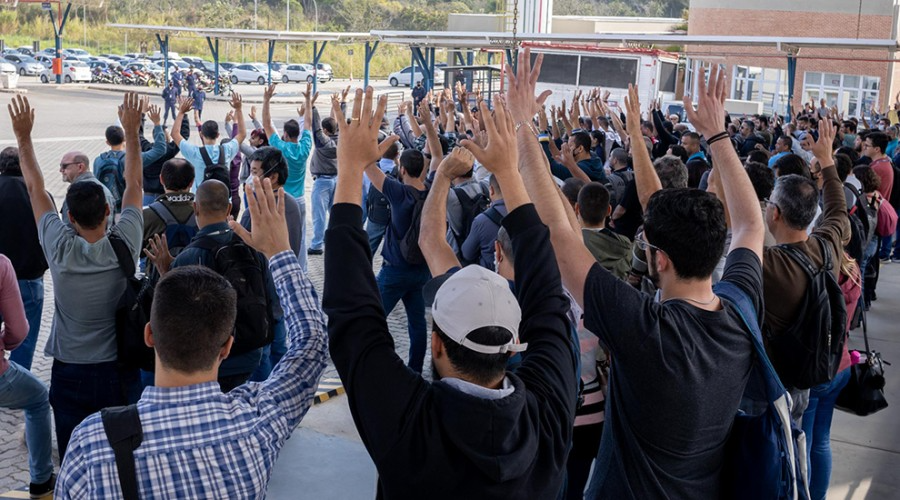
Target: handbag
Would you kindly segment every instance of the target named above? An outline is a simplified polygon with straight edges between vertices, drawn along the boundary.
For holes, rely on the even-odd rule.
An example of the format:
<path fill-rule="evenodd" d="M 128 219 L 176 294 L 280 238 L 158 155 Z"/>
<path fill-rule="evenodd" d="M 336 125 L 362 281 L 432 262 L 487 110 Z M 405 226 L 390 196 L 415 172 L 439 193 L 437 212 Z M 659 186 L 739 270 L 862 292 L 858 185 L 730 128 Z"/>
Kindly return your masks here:
<path fill-rule="evenodd" d="M 863 334 L 865 346 L 865 352 L 859 352 L 861 358 L 865 355 L 865 361 L 850 367 L 850 378 L 847 384 L 841 391 L 834 406 L 841 410 L 861 416 L 865 416 L 880 411 L 888 406 L 884 393 L 885 380 L 884 375 L 884 364 L 890 364 L 882 359 L 881 354 L 870 349 L 867 336 L 867 330 L 865 320 L 863 320 Z"/>
<path fill-rule="evenodd" d="M 896 231 L 898 220 L 898 216 L 894 207 L 890 204 L 888 200 L 884 199 L 880 194 L 876 193 L 876 199 L 878 200 L 877 215 L 877 221 L 875 233 L 880 237 L 892 237 Z"/>

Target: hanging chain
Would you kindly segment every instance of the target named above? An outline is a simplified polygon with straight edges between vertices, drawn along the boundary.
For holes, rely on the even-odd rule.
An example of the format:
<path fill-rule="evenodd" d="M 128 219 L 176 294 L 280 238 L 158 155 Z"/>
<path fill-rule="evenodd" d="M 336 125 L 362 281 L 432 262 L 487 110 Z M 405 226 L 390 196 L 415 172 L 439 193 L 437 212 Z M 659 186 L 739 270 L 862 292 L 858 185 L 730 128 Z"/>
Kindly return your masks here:
<path fill-rule="evenodd" d="M 518 6 L 519 0 L 511 0 L 514 2 L 512 31 L 513 39 L 512 39 L 514 47 L 518 47 L 517 33 L 518 15 Z"/>

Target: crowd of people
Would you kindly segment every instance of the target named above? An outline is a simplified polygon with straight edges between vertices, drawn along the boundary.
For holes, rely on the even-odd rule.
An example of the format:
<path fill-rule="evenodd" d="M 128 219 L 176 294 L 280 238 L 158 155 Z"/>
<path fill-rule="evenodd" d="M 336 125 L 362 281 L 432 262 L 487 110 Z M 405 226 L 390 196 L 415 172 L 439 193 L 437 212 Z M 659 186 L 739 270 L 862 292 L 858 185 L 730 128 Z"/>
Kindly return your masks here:
<path fill-rule="evenodd" d="M 23 95 L 14 98 L 8 108 L 18 146 L 0 151 L 0 310 L 7 361 L 0 362 L 0 406 L 24 409 L 33 497 L 80 498 L 253 498 L 262 497 L 279 451 L 312 404 L 319 378 L 330 359 L 342 378 L 354 423 L 378 473 L 377 498 L 713 498 L 730 496 L 733 425 L 738 411 L 754 411 L 749 394 L 759 358 L 769 358 L 790 400 L 790 419 L 807 444 L 796 449 L 802 472 L 786 487 L 801 498 L 825 499 L 831 473 L 830 426 L 837 396 L 847 383 L 852 362 L 846 338 L 875 300 L 879 266 L 900 258 L 896 226 L 881 224 L 881 214 L 900 202 L 898 131 L 887 117 L 870 126 L 813 102 L 788 115 L 732 117 L 725 112 L 726 78 L 717 66 L 685 102 L 689 125 L 650 102 L 645 110 L 632 86 L 621 110 L 611 110 L 608 92 L 577 93 L 569 106 L 545 106 L 549 92 L 535 92 L 542 59 L 523 50 L 505 92 L 489 100 L 466 86 L 419 94 L 387 120 L 387 101 L 368 88 L 334 93 L 324 110 L 308 85 L 301 107 L 276 130 L 271 107 L 275 84 L 265 90 L 260 119 L 233 93 L 223 135 L 216 120 L 201 121 L 202 99 L 163 96 L 175 120 L 170 131 L 151 101 L 128 92 L 105 136 L 110 149 L 93 161 L 78 150 L 63 154 L 58 170 L 69 185 L 60 211 L 46 190 L 33 139 L 35 110 Z M 53 321 L 44 354 L 53 359 L 49 390 L 30 370 L 40 328 L 46 270 L 53 281 Z M 402 300 L 406 313 L 410 350 L 398 354 L 386 318 Z M 324 259 L 324 289 L 317 293 L 307 274 L 309 255 Z M 51 458 L 51 413 L 61 464 L 57 478 Z M 311 176 L 312 229 L 307 227 L 306 177 Z M 152 141 L 143 138 L 146 118 L 153 124 Z M 766 352 L 753 350 L 760 329 Z M 381 267 L 372 268 L 380 247 Z"/>

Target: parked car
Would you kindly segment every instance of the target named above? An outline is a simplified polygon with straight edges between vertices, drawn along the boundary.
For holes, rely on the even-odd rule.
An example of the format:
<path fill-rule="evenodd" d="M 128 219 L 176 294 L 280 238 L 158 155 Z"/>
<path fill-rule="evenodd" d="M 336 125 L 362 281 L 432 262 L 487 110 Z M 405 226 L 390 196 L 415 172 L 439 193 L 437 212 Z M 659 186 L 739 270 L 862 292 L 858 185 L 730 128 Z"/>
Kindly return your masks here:
<path fill-rule="evenodd" d="M 215 66 L 214 62 L 204 61 L 201 67 L 203 73 L 210 77 L 215 77 Z M 224 67 L 223 63 L 219 63 L 219 76 L 225 76 L 230 78 L 230 72 Z"/>
<path fill-rule="evenodd" d="M 119 62 L 127 59 L 123 56 L 114 54 L 100 54 L 99 57 L 105 58 L 111 60 Z"/>
<path fill-rule="evenodd" d="M 150 60 L 157 61 L 164 59 L 164 54 L 159 51 L 154 51 L 149 57 Z M 168 53 L 168 58 L 170 61 L 175 60 L 180 60 L 182 59 L 179 53 L 170 51 Z"/>
<path fill-rule="evenodd" d="M 201 58 L 197 57 L 186 56 L 181 58 L 181 60 L 195 67 L 202 67 L 206 61 Z"/>
<path fill-rule="evenodd" d="M 292 81 L 299 82 L 305 81 L 311 83 L 313 82 L 314 76 L 314 71 L 311 66 L 304 64 L 294 64 L 290 65 L 287 65 L 282 73 L 282 77 L 281 81 L 284 83 L 288 83 Z"/>
<path fill-rule="evenodd" d="M 324 63 L 318 63 L 316 67 L 316 74 L 320 81 L 329 81 L 333 80 L 333 70 L 330 64 Z"/>
<path fill-rule="evenodd" d="M 267 65 L 262 63 L 250 63 L 239 65 L 231 69 L 231 80 L 232 84 L 236 84 L 242 82 L 250 83 L 255 82 L 263 85 L 267 83 L 269 74 L 269 69 Z M 282 74 L 273 69 L 271 72 L 271 77 L 273 81 L 278 81 L 282 80 Z"/>
<path fill-rule="evenodd" d="M 239 63 L 231 62 L 220 62 L 219 65 L 220 65 L 220 69 L 223 68 L 227 70 L 228 71 L 230 71 L 235 67 L 239 65 Z"/>
<path fill-rule="evenodd" d="M 91 70 L 87 64 L 81 61 L 66 58 L 63 62 L 63 80 L 65 83 L 80 82 L 91 82 L 92 79 Z M 55 81 L 55 76 L 52 72 L 51 68 L 45 68 L 41 73 L 40 78 L 43 83 L 47 83 L 51 81 Z"/>
<path fill-rule="evenodd" d="M 46 68 L 50 68 L 52 65 L 53 58 L 50 56 L 48 56 L 43 53 L 40 53 L 34 57 L 39 62 Z"/>
<path fill-rule="evenodd" d="M 56 56 L 56 51 L 55 47 L 47 47 L 39 52 L 38 54 L 42 54 L 52 58 Z"/>
<path fill-rule="evenodd" d="M 32 48 L 33 47 L 25 46 L 21 46 L 16 49 L 18 53 L 34 57 L 35 54 Z"/>
<path fill-rule="evenodd" d="M 67 48 L 62 50 L 63 54 L 68 57 L 76 57 L 80 59 L 82 57 L 90 57 L 91 54 L 85 50 L 76 48 Z"/>
<path fill-rule="evenodd" d="M 391 86 L 396 87 L 400 85 L 410 86 L 412 67 L 408 65 L 407 67 L 399 71 L 393 73 L 389 75 L 388 79 Z M 436 84 L 443 84 L 444 78 L 444 73 L 436 68 L 434 82 Z M 424 72 L 417 65 L 415 82 L 423 81 L 424 77 Z"/>
<path fill-rule="evenodd" d="M 0 59 L 0 74 L 15 74 L 17 71 L 16 66 L 4 59 Z"/>
<path fill-rule="evenodd" d="M 153 62 L 144 60 L 145 61 L 131 61 L 124 65 L 127 68 L 147 73 L 153 73 L 161 76 L 164 72 L 162 67 L 158 65 Z"/>
<path fill-rule="evenodd" d="M 30 76 L 38 75 L 45 69 L 43 65 L 33 57 L 22 54 L 11 54 L 3 56 L 5 59 L 15 65 L 18 73 L 21 76 L 29 75 Z"/>
<path fill-rule="evenodd" d="M 12 48 L 6 48 L 1 51 L 0 52 L 0 57 L 4 57 L 8 55 L 17 55 L 19 54 L 17 50 Z"/>

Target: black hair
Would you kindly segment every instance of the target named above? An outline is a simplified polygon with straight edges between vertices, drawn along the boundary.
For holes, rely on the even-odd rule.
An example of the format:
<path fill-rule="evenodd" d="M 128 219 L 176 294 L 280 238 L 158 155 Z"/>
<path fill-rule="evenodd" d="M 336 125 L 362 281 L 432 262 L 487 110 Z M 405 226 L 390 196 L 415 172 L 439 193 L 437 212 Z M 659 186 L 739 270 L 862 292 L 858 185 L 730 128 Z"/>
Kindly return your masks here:
<path fill-rule="evenodd" d="M 573 149 L 576 147 L 581 147 L 585 153 L 590 153 L 592 148 L 591 147 L 591 135 L 587 132 L 582 131 L 572 134 L 570 137 L 574 144 Z"/>
<path fill-rule="evenodd" d="M 683 279 L 704 279 L 710 276 L 717 265 L 724 251 L 726 236 L 726 227 L 724 209 L 720 200 L 711 194 L 697 189 L 683 188 L 663 189 L 653 194 L 644 213 L 644 231 L 650 242 L 665 252 L 672 262 L 676 275 Z"/>
<path fill-rule="evenodd" d="M 78 224 L 86 229 L 94 229 L 99 227 L 106 218 L 107 200 L 102 185 L 92 180 L 83 180 L 74 183 L 70 186 L 66 194 L 66 203 L 69 213 Z"/>
<path fill-rule="evenodd" d="M 189 190 L 195 179 L 195 172 L 193 166 L 186 160 L 182 158 L 172 158 L 163 163 L 160 174 L 165 188 L 172 191 L 184 191 Z"/>
<path fill-rule="evenodd" d="M 580 216 L 585 223 L 592 226 L 596 226 L 602 224 L 608 215 L 610 200 L 610 193 L 604 185 L 598 182 L 591 182 L 585 184 L 580 191 L 577 199 Z"/>
<path fill-rule="evenodd" d="M 687 163 L 688 159 L 690 156 L 687 151 L 682 145 L 678 144 L 673 144 L 675 145 L 670 146 L 671 154 L 681 159 L 683 163 Z"/>
<path fill-rule="evenodd" d="M 872 132 L 866 136 L 866 140 L 871 140 L 873 147 L 879 148 L 880 152 L 884 155 L 890 140 L 886 133 L 880 132 Z"/>
<path fill-rule="evenodd" d="M 881 188 L 881 177 L 868 165 L 858 165 L 853 168 L 854 174 L 861 184 L 863 193 L 871 193 Z"/>
<path fill-rule="evenodd" d="M 570 177 L 564 181 L 561 190 L 568 201 L 573 207 L 577 202 L 580 191 L 586 183 L 584 180 L 574 177 Z"/>
<path fill-rule="evenodd" d="M 211 369 L 224 345 L 233 332 L 236 314 L 236 292 L 225 278 L 212 270 L 201 266 L 185 266 L 174 269 L 161 278 L 155 288 L 150 317 L 150 324 L 156 351 L 162 365 L 182 373 L 193 373 Z"/>
<path fill-rule="evenodd" d="M 841 154 L 845 155 L 850 158 L 851 164 L 855 165 L 859 159 L 859 153 L 852 147 L 843 146 L 837 149 L 836 154 Z"/>
<path fill-rule="evenodd" d="M 208 120 L 201 125 L 201 129 L 200 131 L 202 136 L 209 140 L 214 140 L 218 138 L 219 134 L 219 128 L 217 122 L 212 120 Z"/>
<path fill-rule="evenodd" d="M 285 122 L 283 128 L 285 135 L 290 139 L 297 139 L 300 135 L 300 127 L 298 122 L 294 119 L 290 119 Z"/>
<path fill-rule="evenodd" d="M 11 146 L 0 151 L 0 174 L 15 176 L 20 176 L 22 175 L 18 151 L 18 148 Z"/>
<path fill-rule="evenodd" d="M 857 125 L 854 121 L 846 120 L 842 122 L 842 125 L 847 129 L 849 133 L 856 133 L 857 129 Z"/>
<path fill-rule="evenodd" d="M 798 230 L 806 229 L 813 221 L 817 210 L 818 202 L 818 190 L 816 184 L 811 178 L 795 174 L 779 176 L 772 194 L 771 198 L 779 210 L 786 224 L 793 229 Z"/>
<path fill-rule="evenodd" d="M 747 173 L 756 194 L 757 199 L 761 201 L 770 197 L 775 183 L 775 179 L 774 172 L 765 163 L 757 162 L 748 162 L 745 166 Z"/>
<path fill-rule="evenodd" d="M 752 162 L 764 163 L 767 164 L 769 159 L 769 155 L 764 151 L 753 149 L 748 155 L 746 161 L 747 163 Z"/>
<path fill-rule="evenodd" d="M 835 163 L 835 167 L 838 175 L 841 182 L 845 182 L 853 168 L 853 163 L 850 157 L 847 155 L 839 152 L 835 154 L 833 158 Z"/>
<path fill-rule="evenodd" d="M 793 145 L 793 139 L 788 135 L 783 135 L 778 138 L 778 140 L 782 140 L 788 149 L 790 151 Z"/>
<path fill-rule="evenodd" d="M 337 121 L 331 117 L 325 117 L 321 123 L 322 127 L 328 135 L 333 135 L 337 133 L 338 127 Z"/>
<path fill-rule="evenodd" d="M 433 320 L 432 329 L 443 342 L 449 361 L 456 370 L 470 378 L 474 382 L 480 384 L 487 384 L 494 381 L 505 372 L 509 357 L 509 353 L 486 354 L 480 353 L 461 345 L 446 335 Z M 503 345 L 511 340 L 512 334 L 505 328 L 493 326 L 487 326 L 472 331 L 466 336 L 469 340 L 484 345 Z"/>
<path fill-rule="evenodd" d="M 249 158 L 249 162 L 259 161 L 263 177 L 271 179 L 273 183 L 280 186 L 286 184 L 289 174 L 289 169 L 285 158 L 281 151 L 274 147 L 267 146 L 256 149 Z M 275 180 L 275 175 L 277 175 L 277 183 Z"/>
<path fill-rule="evenodd" d="M 419 178 L 424 170 L 425 164 L 425 160 L 424 155 L 420 151 L 413 149 L 405 149 L 400 157 L 400 166 L 411 176 L 415 178 Z"/>
<path fill-rule="evenodd" d="M 699 134 L 695 132 L 691 131 L 687 131 L 689 132 L 685 132 L 682 136 L 682 140 L 687 137 L 689 137 L 699 142 L 701 138 Z"/>
<path fill-rule="evenodd" d="M 110 146 L 118 146 L 125 142 L 125 136 L 123 128 L 116 125 L 112 125 L 106 128 L 105 134 L 106 140 Z"/>
<path fill-rule="evenodd" d="M 788 175 L 799 175 L 804 177 L 811 178 L 811 176 L 807 162 L 801 157 L 795 154 L 789 153 L 779 158 L 774 164 L 773 168 L 776 173 L 777 177 Z"/>
<path fill-rule="evenodd" d="M 390 144 L 382 156 L 382 160 L 383 159 L 395 160 L 399 154 L 399 143 L 395 142 Z"/>

